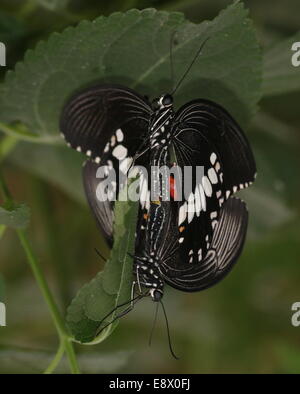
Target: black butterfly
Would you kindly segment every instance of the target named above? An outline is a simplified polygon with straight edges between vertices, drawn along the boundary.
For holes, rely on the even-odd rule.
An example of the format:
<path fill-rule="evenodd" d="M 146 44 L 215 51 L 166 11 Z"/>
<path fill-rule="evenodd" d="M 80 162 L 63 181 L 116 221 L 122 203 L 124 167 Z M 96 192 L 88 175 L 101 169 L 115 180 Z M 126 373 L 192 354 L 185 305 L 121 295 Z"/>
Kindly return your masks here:
<path fill-rule="evenodd" d="M 173 98 L 168 93 L 150 103 L 147 98 L 126 87 L 114 85 L 97 85 L 80 92 L 72 97 L 64 108 L 61 119 L 61 130 L 66 140 L 71 147 L 86 154 L 90 158 L 83 168 L 83 177 L 86 195 L 92 210 L 108 242 L 112 244 L 113 201 L 100 201 L 96 191 L 112 169 L 118 170 L 119 166 L 126 173 L 133 165 L 142 165 L 148 169 L 152 166 L 177 166 L 182 169 L 187 166 L 204 168 L 200 179 L 192 176 L 191 193 L 181 201 L 176 201 L 173 189 L 171 201 L 163 201 L 160 194 L 156 200 L 151 198 L 148 182 L 141 177 L 140 186 L 140 203 L 134 263 L 134 286 L 145 287 L 154 301 L 159 301 L 163 294 L 164 282 L 182 291 L 198 291 L 213 285 L 227 274 L 240 255 L 246 235 L 248 214 L 244 202 L 231 196 L 239 190 L 247 187 L 254 181 L 256 170 L 252 151 L 244 134 L 232 117 L 220 106 L 208 100 L 198 99 L 188 103 L 175 112 L 173 108 Z M 118 195 L 120 180 L 116 178 L 111 191 Z M 100 163 L 104 170 L 104 176 L 100 179 L 95 176 Z M 182 185 L 175 184 L 176 192 L 181 191 Z"/>

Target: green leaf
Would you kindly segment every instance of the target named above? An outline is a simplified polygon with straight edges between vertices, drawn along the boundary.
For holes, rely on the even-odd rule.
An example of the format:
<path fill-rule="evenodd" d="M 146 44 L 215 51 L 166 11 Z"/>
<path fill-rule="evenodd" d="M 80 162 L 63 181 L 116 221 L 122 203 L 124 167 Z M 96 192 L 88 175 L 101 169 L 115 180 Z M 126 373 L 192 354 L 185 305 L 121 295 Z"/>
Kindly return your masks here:
<path fill-rule="evenodd" d="M 292 56 L 295 52 L 291 50 L 293 42 L 300 42 L 300 31 L 297 34 L 276 44 L 266 51 L 264 55 L 263 68 L 263 95 L 268 96 L 282 94 L 300 90 L 300 67 L 296 67 L 292 65 Z"/>
<path fill-rule="evenodd" d="M 97 337 L 96 333 L 108 323 L 112 321 L 117 313 L 112 313 L 109 317 L 105 318 L 115 307 L 129 300 L 131 296 L 132 276 L 132 260 L 127 253 L 133 253 L 137 211 L 138 204 L 133 202 L 116 201 L 115 215 L 116 219 L 114 227 L 114 234 L 115 240 L 110 259 L 106 263 L 104 270 L 98 273 L 94 279 L 89 283 L 82 287 L 68 309 L 67 322 L 74 339 L 82 343 L 98 343 L 104 340 L 113 331 L 117 324 L 117 321 L 107 327 Z M 127 307 L 118 309 L 118 313 Z"/>
<path fill-rule="evenodd" d="M 10 227 L 15 228 L 26 228 L 29 222 L 30 216 L 30 211 L 28 207 L 24 204 L 14 204 L 8 203 L 1 207 L 0 208 L 0 224 Z"/>
<path fill-rule="evenodd" d="M 176 105 L 180 105 L 193 98 L 202 97 L 214 100 L 223 105 L 239 120 L 246 122 L 255 111 L 257 102 L 260 97 L 261 71 L 261 56 L 252 23 L 247 17 L 248 13 L 240 2 L 231 5 L 212 21 L 194 24 L 184 19 L 183 14 L 177 13 L 158 12 L 153 9 L 141 10 L 132 10 L 125 13 L 115 13 L 108 17 L 100 17 L 93 22 L 83 21 L 76 27 L 67 28 L 62 34 L 53 33 L 47 42 L 40 42 L 35 49 L 27 52 L 24 62 L 17 64 L 15 71 L 8 72 L 5 81 L 0 90 L 0 116 L 1 122 L 12 125 L 16 122 L 20 122 L 41 141 L 57 141 L 60 115 L 65 100 L 76 90 L 96 81 L 119 83 L 129 86 L 150 97 L 154 97 L 165 91 L 170 91 L 173 86 L 170 76 L 170 37 L 176 30 L 176 38 L 173 48 L 173 64 L 175 72 L 175 81 L 178 81 L 191 62 L 200 45 L 209 37 L 205 47 L 180 88 L 176 93 Z"/>
<path fill-rule="evenodd" d="M 55 11 L 60 10 L 66 7 L 69 2 L 69 0 L 38 0 L 38 4 L 43 7 L 52 11 Z"/>

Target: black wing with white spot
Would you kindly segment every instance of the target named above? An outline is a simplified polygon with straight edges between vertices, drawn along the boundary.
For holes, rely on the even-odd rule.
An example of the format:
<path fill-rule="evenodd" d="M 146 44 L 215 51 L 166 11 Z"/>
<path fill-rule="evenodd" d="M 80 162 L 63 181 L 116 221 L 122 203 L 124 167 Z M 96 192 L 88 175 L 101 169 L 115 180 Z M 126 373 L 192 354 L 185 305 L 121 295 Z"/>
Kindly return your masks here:
<path fill-rule="evenodd" d="M 248 214 L 245 203 L 238 199 L 231 196 L 223 206 L 220 212 L 219 220 L 214 230 L 211 245 L 204 259 L 197 264 L 190 264 L 190 257 L 198 258 L 198 252 L 197 248 L 193 247 L 192 252 L 183 254 L 181 250 L 173 254 L 169 252 L 169 256 L 165 256 L 165 261 L 159 266 L 163 276 L 168 284 L 173 287 L 183 291 L 199 291 L 209 287 L 220 281 L 232 268 L 241 254 L 247 232 Z"/>
<path fill-rule="evenodd" d="M 181 107 L 176 115 L 175 121 L 178 125 L 178 129 L 177 136 L 181 139 L 180 135 L 184 129 L 193 130 L 194 133 L 199 133 L 214 146 L 216 156 L 212 153 L 211 161 L 215 165 L 218 159 L 221 168 L 224 187 L 227 198 L 232 194 L 239 190 L 249 186 L 254 181 L 256 174 L 256 167 L 254 157 L 249 143 L 244 133 L 237 123 L 224 108 L 215 103 L 208 100 L 199 99 L 190 102 Z M 188 136 L 184 138 L 188 141 Z"/>
<path fill-rule="evenodd" d="M 184 253 L 189 252 L 200 242 L 199 253 L 197 257 L 199 262 L 204 258 L 211 242 L 213 231 L 219 219 L 220 210 L 225 201 L 234 193 L 252 183 L 255 177 L 256 167 L 250 146 L 243 132 L 233 118 L 221 106 L 206 100 L 195 100 L 181 107 L 174 117 L 171 135 L 175 162 L 182 168 L 189 166 L 194 169 L 191 177 L 192 191 L 183 201 L 178 203 L 178 226 L 180 230 L 179 242 Z M 196 169 L 202 169 L 197 177 Z M 184 175 L 183 179 L 185 184 L 188 176 Z M 196 260 L 190 255 L 190 263 Z M 198 233 L 201 237 L 199 242 Z"/>
<path fill-rule="evenodd" d="M 182 177 L 183 181 L 179 186 L 175 186 L 176 192 L 181 188 L 181 192 L 182 201 L 178 201 L 178 228 L 180 233 L 178 241 L 183 249 L 188 251 L 195 245 L 200 245 L 201 255 L 204 257 L 211 241 L 213 231 L 218 219 L 220 209 L 225 200 L 221 168 L 218 164 L 220 160 L 215 152 L 215 147 L 200 133 L 189 128 L 183 128 L 177 127 L 178 134 L 172 141 L 174 149 L 176 162 L 182 170 Z M 212 165 L 211 158 L 217 158 Z"/>
<path fill-rule="evenodd" d="M 68 101 L 63 110 L 60 123 L 61 131 L 69 146 L 87 155 L 95 164 L 87 160 L 83 170 L 83 181 L 86 194 L 89 204 L 98 224 L 110 245 L 113 241 L 112 234 L 113 213 L 114 201 L 123 185 L 119 176 L 126 175 L 133 162 L 134 155 L 145 150 L 145 146 L 151 110 L 147 100 L 136 92 L 126 87 L 115 85 L 96 85 L 78 92 Z M 134 164 L 148 165 L 148 153 L 146 152 L 137 158 Z M 97 174 L 98 167 L 101 161 L 102 172 Z M 115 179 L 111 178 L 114 172 Z M 109 200 L 105 199 L 105 193 Z"/>
<path fill-rule="evenodd" d="M 61 131 L 68 144 L 73 148 L 84 153 L 89 157 L 99 163 L 103 153 L 110 153 L 120 161 L 126 157 L 131 157 L 140 149 L 144 142 L 147 134 L 151 110 L 147 100 L 134 91 L 126 87 L 115 85 L 96 85 L 75 94 L 66 104 L 61 115 L 60 126 Z"/>

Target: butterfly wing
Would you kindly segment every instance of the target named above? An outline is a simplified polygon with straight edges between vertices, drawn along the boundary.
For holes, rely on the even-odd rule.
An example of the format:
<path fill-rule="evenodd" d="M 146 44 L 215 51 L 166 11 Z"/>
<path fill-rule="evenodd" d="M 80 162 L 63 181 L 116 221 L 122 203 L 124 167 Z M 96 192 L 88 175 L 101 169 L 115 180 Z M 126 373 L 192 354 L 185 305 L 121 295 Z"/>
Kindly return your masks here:
<path fill-rule="evenodd" d="M 179 242 L 183 255 L 190 253 L 198 246 L 200 262 L 209 249 L 214 229 L 219 219 L 220 210 L 225 201 L 234 193 L 243 188 L 249 186 L 255 177 L 256 169 L 255 163 L 251 149 L 246 137 L 241 129 L 232 117 L 221 106 L 206 100 L 194 100 L 180 108 L 174 118 L 172 129 L 172 146 L 174 159 L 181 169 L 189 166 L 194 169 L 193 175 L 183 175 L 183 185 L 186 185 L 187 178 L 191 178 L 192 192 L 178 203 L 179 214 L 178 219 L 178 227 L 180 231 Z M 197 168 L 201 169 L 198 177 L 195 172 Z M 195 262 L 194 258 L 190 254 L 190 262 Z"/>
<path fill-rule="evenodd" d="M 245 203 L 238 198 L 230 197 L 223 206 L 220 212 L 219 220 L 214 230 L 211 245 L 206 255 L 202 261 L 197 264 L 189 264 L 191 254 L 183 254 L 179 247 L 179 253 L 173 253 L 168 250 L 168 255 L 160 267 L 163 276 L 168 284 L 177 289 L 184 291 L 199 291 L 209 287 L 215 284 L 225 277 L 232 268 L 240 255 L 243 247 L 246 235 L 248 220 L 248 214 Z M 198 254 L 198 249 L 193 249 L 193 255 L 197 260 Z M 175 235 L 176 231 L 175 227 L 171 230 Z"/>
<path fill-rule="evenodd" d="M 114 205 L 113 201 L 109 201 L 104 195 L 105 189 L 100 186 L 106 181 L 106 176 L 99 176 L 97 173 L 99 165 L 95 163 L 90 160 L 87 160 L 84 165 L 82 174 L 83 178 L 83 183 L 86 196 L 88 202 L 91 210 L 95 218 L 97 223 L 105 238 L 110 247 L 111 247 L 113 243 L 113 239 Z"/>
<path fill-rule="evenodd" d="M 197 99 L 186 104 L 180 108 L 176 115 L 175 122 L 178 124 L 177 137 L 183 134 L 182 130 L 187 128 L 194 130 L 195 133 L 199 133 L 211 143 L 215 147 L 215 152 L 211 152 L 210 160 L 214 166 L 219 162 L 220 169 L 223 174 L 222 178 L 227 197 L 239 190 L 249 186 L 255 179 L 256 171 L 256 167 L 254 157 L 249 143 L 244 133 L 238 124 L 224 108 L 217 104 L 211 101 L 202 99 Z"/>
<path fill-rule="evenodd" d="M 84 153 L 89 157 L 99 163 L 103 153 L 110 153 L 114 157 L 121 160 L 127 157 L 131 157 L 138 151 L 144 140 L 147 133 L 151 109 L 146 99 L 134 91 L 126 87 L 115 85 L 98 85 L 85 89 L 71 97 L 63 109 L 60 122 L 60 129 L 68 144 L 73 148 Z"/>
<path fill-rule="evenodd" d="M 83 169 L 83 182 L 87 199 L 98 224 L 109 244 L 112 244 L 113 211 L 114 201 L 122 185 L 120 179 L 120 174 L 126 175 L 136 153 L 143 149 L 146 139 L 151 110 L 147 100 L 136 92 L 126 87 L 115 85 L 96 85 L 75 94 L 66 104 L 61 115 L 60 128 L 67 142 L 72 148 L 84 153 L 91 159 L 86 162 Z M 148 162 L 147 152 L 137 159 L 135 163 L 141 165 Z M 110 175 L 110 192 L 103 187 Z M 114 195 L 110 202 L 104 195 L 107 192 Z M 100 161 L 103 171 L 97 175 Z M 114 171 L 115 179 L 111 178 Z"/>

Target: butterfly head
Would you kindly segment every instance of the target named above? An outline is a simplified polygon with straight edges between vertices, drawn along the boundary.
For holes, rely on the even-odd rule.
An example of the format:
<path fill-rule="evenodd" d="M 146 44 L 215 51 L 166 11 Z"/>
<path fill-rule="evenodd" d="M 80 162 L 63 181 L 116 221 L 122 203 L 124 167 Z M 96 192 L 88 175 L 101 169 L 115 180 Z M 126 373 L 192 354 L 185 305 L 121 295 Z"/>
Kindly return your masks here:
<path fill-rule="evenodd" d="M 157 98 L 152 101 L 152 109 L 155 111 L 160 110 L 166 108 L 172 107 L 173 103 L 173 99 L 172 95 L 168 94 L 165 94 Z"/>
<path fill-rule="evenodd" d="M 162 289 L 152 288 L 149 293 L 151 297 L 152 301 L 157 302 L 158 302 L 162 299 L 163 295 L 163 291 Z"/>
<path fill-rule="evenodd" d="M 149 289 L 149 294 L 151 298 L 154 302 L 158 302 L 163 298 L 164 281 L 161 276 L 160 272 L 158 268 L 158 263 L 156 258 L 152 255 L 148 254 L 144 251 L 142 256 L 134 256 L 134 271 L 136 275 L 136 282 L 141 286 L 143 286 Z"/>

